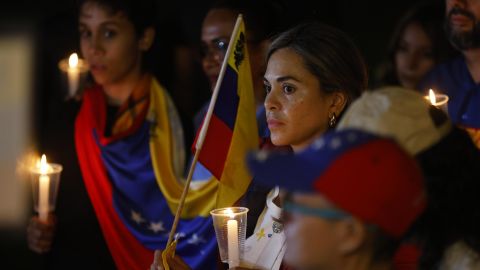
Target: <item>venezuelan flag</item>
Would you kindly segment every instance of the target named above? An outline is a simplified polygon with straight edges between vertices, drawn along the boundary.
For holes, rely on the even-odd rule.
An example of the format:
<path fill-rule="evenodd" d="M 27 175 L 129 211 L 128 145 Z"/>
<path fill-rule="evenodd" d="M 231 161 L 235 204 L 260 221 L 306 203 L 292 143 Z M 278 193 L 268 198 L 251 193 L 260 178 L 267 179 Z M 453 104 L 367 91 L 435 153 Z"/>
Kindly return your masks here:
<path fill-rule="evenodd" d="M 100 86 L 85 90 L 81 109 L 77 117 L 75 127 L 75 140 L 78 159 L 83 179 L 106 242 L 118 269 L 139 270 L 148 269 L 153 260 L 154 250 L 165 248 L 174 219 L 174 215 L 171 209 L 175 210 L 179 195 L 183 189 L 182 180 L 177 177 L 174 164 L 175 156 L 180 153 L 177 139 L 183 136 L 175 136 L 174 127 L 179 125 L 179 121 L 175 116 L 173 104 L 165 91 L 154 78 L 146 78 L 145 88 L 133 109 L 142 108 L 131 121 L 120 121 L 124 123 L 131 122 L 131 128 L 119 129 L 119 135 L 105 136 L 104 130 L 106 119 L 106 97 Z M 191 192 L 184 212 L 190 216 L 181 218 L 177 229 L 179 236 L 176 251 L 192 269 L 212 269 L 216 267 L 218 250 L 211 218 L 208 213 L 215 205 L 216 182 L 212 182 L 201 189 Z"/>
<path fill-rule="evenodd" d="M 216 207 L 224 207 L 234 205 L 246 191 L 251 179 L 244 160 L 247 152 L 258 148 L 259 141 L 252 79 L 244 23 L 240 15 L 230 41 L 230 45 L 219 77 L 219 81 L 213 94 L 208 113 L 194 143 L 195 149 L 200 152 L 194 178 L 206 177 L 211 173 L 219 182 Z M 202 131 L 205 135 L 202 146 Z"/>

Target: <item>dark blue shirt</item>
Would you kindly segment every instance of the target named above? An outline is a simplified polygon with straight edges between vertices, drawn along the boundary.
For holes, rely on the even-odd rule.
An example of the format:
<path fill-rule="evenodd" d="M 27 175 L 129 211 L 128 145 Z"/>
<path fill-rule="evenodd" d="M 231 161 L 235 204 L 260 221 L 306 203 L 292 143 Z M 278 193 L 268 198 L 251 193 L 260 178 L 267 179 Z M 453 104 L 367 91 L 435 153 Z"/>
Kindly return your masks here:
<path fill-rule="evenodd" d="M 442 64 L 433 69 L 420 84 L 420 91 L 426 91 L 430 88 L 437 92 L 443 92 L 449 96 L 448 109 L 448 113 L 453 123 L 459 125 L 476 129 L 480 129 L 480 83 L 475 83 L 469 71 L 464 57 L 462 56 Z"/>

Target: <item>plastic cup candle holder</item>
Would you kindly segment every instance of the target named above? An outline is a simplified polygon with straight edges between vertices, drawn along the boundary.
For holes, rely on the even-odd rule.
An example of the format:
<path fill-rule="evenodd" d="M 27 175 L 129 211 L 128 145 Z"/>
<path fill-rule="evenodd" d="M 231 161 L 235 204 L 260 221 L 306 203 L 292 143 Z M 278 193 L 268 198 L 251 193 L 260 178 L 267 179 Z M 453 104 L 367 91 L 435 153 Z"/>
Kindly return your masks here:
<path fill-rule="evenodd" d="M 58 164 L 51 164 L 47 163 L 46 157 L 47 156 L 43 155 L 40 161 L 37 162 L 36 166 L 30 169 L 30 176 L 32 181 L 32 185 L 34 208 L 37 213 L 38 211 L 39 219 L 45 222 L 48 220 L 48 214 L 54 211 L 56 202 L 58 188 L 60 179 L 60 175 L 62 170 L 62 166 Z"/>
<path fill-rule="evenodd" d="M 212 210 L 211 212 L 218 245 L 222 262 L 228 263 L 230 268 L 240 266 L 240 263 L 243 257 L 246 235 L 247 215 L 248 209 L 244 207 L 229 207 L 227 208 L 223 208 Z"/>

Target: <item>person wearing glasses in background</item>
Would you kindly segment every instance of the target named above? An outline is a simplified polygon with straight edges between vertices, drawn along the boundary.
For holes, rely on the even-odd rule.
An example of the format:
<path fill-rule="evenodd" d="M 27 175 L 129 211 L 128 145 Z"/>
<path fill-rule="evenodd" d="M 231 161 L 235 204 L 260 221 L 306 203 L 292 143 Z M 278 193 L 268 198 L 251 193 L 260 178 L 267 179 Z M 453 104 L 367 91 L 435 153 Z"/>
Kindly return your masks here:
<path fill-rule="evenodd" d="M 280 1 L 268 0 L 255 1 L 253 0 L 218 0 L 211 6 L 204 19 L 202 24 L 201 35 L 201 45 L 202 67 L 213 91 L 219 75 L 221 67 L 236 20 L 239 14 L 242 14 L 245 22 L 247 41 L 247 46 L 250 58 L 250 62 L 254 89 L 254 94 L 257 107 L 257 122 L 259 126 L 259 133 L 262 137 L 266 129 L 265 115 L 263 109 L 263 103 L 265 96 L 265 92 L 263 86 L 263 77 L 266 67 L 266 53 L 271 42 L 271 38 L 283 29 L 286 24 L 285 20 L 280 21 L 281 15 L 284 9 L 283 5 Z M 209 102 L 207 102 L 196 115 L 194 119 L 195 130 L 198 130 L 207 111 Z"/>
<path fill-rule="evenodd" d="M 254 95 L 257 108 L 256 115 L 260 138 L 268 136 L 268 131 L 263 103 L 265 96 L 263 78 L 266 68 L 266 53 L 273 37 L 289 24 L 282 16 L 286 6 L 280 0 L 217 0 L 210 7 L 202 23 L 201 40 L 202 68 L 209 81 L 212 91 L 213 91 L 219 75 L 221 67 L 238 14 L 242 14 L 245 23 L 247 40 L 247 47 L 250 58 Z M 252 234 L 255 226 L 255 222 L 265 203 L 264 199 L 269 190 L 257 186 L 251 185 L 247 198 L 252 209 L 248 212 L 249 224 L 247 230 L 247 235 Z M 197 113 L 194 119 L 194 129 L 198 131 L 208 110 L 209 100 Z M 208 170 L 201 168 L 197 163 L 194 179 L 207 179 L 212 176 Z"/>

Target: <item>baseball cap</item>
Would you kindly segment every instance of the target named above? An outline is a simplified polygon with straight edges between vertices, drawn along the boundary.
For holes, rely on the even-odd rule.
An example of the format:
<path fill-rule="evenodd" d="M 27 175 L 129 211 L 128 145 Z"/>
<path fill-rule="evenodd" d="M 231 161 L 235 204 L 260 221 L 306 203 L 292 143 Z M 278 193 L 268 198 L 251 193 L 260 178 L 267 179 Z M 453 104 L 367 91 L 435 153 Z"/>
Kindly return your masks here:
<path fill-rule="evenodd" d="M 411 155 L 415 155 L 426 150 L 437 143 L 451 131 L 452 125 L 446 114 L 439 109 L 433 106 L 418 92 L 400 87 L 392 86 L 388 86 L 374 91 L 364 92 L 361 97 L 354 101 L 348 109 L 346 110 L 337 126 L 338 131 L 345 128 L 356 128 L 376 134 L 392 137 Z"/>
<path fill-rule="evenodd" d="M 274 153 L 262 151 L 249 155 L 247 164 L 254 175 L 254 181 L 265 186 L 279 186 L 293 192 L 310 193 L 315 192 L 324 196 L 334 205 L 369 224 L 377 225 L 386 233 L 394 237 L 401 237 L 425 207 L 426 200 L 421 171 L 412 157 L 407 153 L 392 139 L 384 138 L 356 129 L 346 129 L 338 131 L 332 131 L 315 140 L 308 148 L 299 153 Z"/>

